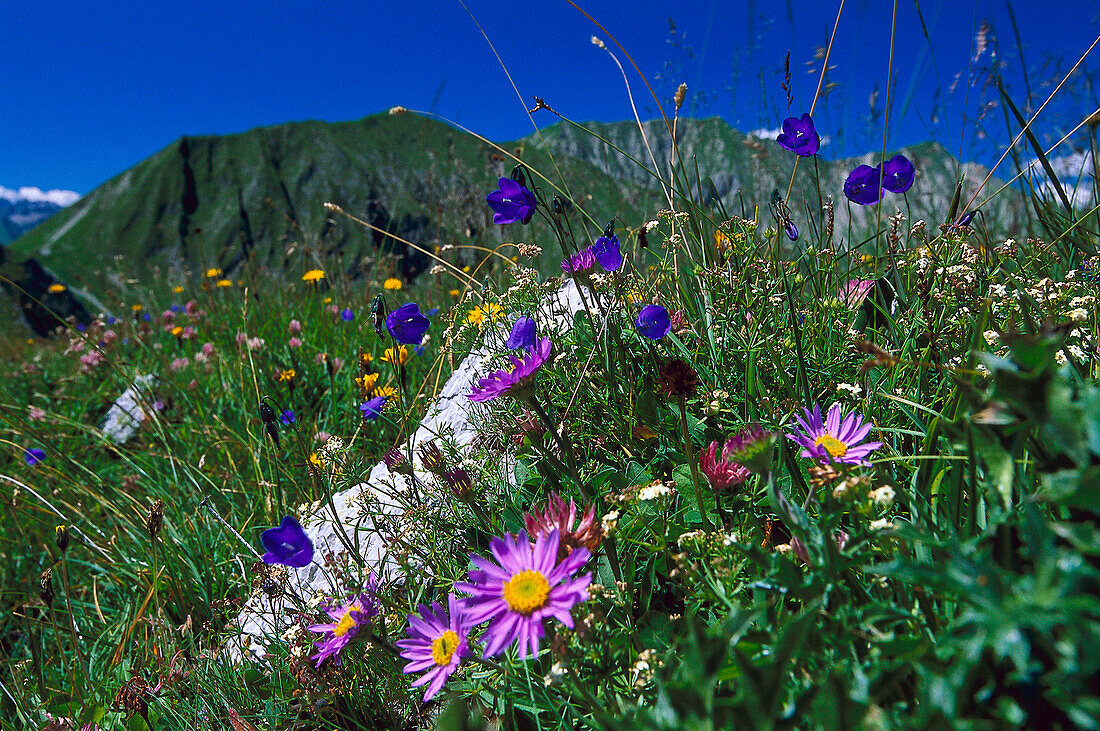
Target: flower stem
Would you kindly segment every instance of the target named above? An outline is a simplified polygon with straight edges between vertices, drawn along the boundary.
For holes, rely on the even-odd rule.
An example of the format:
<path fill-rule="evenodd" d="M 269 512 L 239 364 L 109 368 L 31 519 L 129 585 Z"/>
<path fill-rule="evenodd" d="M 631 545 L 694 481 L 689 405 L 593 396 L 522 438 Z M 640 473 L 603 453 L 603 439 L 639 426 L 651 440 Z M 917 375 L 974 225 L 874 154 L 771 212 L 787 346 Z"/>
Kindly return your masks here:
<path fill-rule="evenodd" d="M 698 471 L 697 459 L 692 446 L 688 427 L 685 398 L 681 395 L 678 400 L 680 410 L 681 424 L 684 441 L 684 454 L 690 470 L 694 490 L 701 519 L 705 527 L 709 530 L 713 528 L 707 515 L 703 500 Z"/>
<path fill-rule="evenodd" d="M 534 395 L 527 399 L 532 408 L 543 422 L 565 458 L 574 479 L 583 497 L 587 500 L 593 500 L 580 478 L 571 446 L 563 435 L 559 434 L 556 426 Z"/>

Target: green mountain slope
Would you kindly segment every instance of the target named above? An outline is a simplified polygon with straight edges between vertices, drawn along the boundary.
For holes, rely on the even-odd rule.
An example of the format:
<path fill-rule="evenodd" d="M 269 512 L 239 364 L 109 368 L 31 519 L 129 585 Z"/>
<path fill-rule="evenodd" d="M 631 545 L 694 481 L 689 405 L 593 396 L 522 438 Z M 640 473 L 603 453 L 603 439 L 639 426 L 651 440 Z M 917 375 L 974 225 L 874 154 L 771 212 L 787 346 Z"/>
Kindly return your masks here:
<path fill-rule="evenodd" d="M 412 278 L 430 263 L 425 256 L 344 218 L 332 218 L 323 205 L 330 201 L 381 229 L 426 248 L 448 244 L 490 246 L 530 230 L 495 226 L 483 198 L 514 163 L 491 145 L 446 124 L 410 114 L 380 114 L 348 123 L 299 122 L 260 128 L 236 135 L 185 137 L 107 182 L 10 245 L 9 264 L 32 258 L 71 288 L 116 302 L 140 291 L 149 280 L 217 266 L 233 277 L 248 267 L 292 277 L 322 261 L 331 269 L 334 261 L 353 277 L 369 271 L 380 247 L 400 254 L 405 278 Z M 549 198 L 560 184 L 590 218 L 586 228 L 593 237 L 613 215 L 629 226 L 637 226 L 668 204 L 653 174 L 629 158 L 661 168 L 665 179 L 675 146 L 662 121 L 644 123 L 648 145 L 633 122 L 586 125 L 593 134 L 561 122 L 503 147 L 546 176 L 534 181 Z M 697 199 L 720 199 L 729 215 L 752 215 L 758 205 L 765 221 L 772 189 L 786 190 L 796 157 L 769 141 L 741 134 L 718 118 L 678 121 L 676 150 L 681 162 L 674 177 L 682 190 L 689 180 Z M 945 218 L 960 168 L 965 179 L 964 198 L 986 174 L 980 167 L 959 164 L 939 146 L 930 143 L 905 150 L 918 167 L 918 182 L 906 197 L 887 195 L 884 220 L 897 208 L 934 227 Z M 821 219 L 817 190 L 835 200 L 837 235 L 846 237 L 850 214 L 854 227 L 873 224 L 874 209 L 848 206 L 841 189 L 846 174 L 863 160 L 801 160 L 790 206 L 802 231 L 813 233 L 811 218 Z M 986 206 L 986 220 L 1006 235 L 1023 225 L 1017 196 L 1005 194 Z"/>

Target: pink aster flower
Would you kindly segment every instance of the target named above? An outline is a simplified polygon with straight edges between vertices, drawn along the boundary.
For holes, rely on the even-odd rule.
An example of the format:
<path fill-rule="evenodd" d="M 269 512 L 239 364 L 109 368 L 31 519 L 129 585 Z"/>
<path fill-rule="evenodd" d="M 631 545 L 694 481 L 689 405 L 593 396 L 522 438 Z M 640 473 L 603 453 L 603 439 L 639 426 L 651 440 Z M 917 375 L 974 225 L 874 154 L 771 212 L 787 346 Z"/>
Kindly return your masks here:
<path fill-rule="evenodd" d="M 839 294 L 839 298 L 841 302 L 850 309 L 854 309 L 860 305 L 867 296 L 874 285 L 874 280 L 869 280 L 851 279 L 842 287 Z"/>
<path fill-rule="evenodd" d="M 452 593 L 448 597 L 448 612 L 436 601 L 429 607 L 422 604 L 418 607 L 419 615 L 408 614 L 409 625 L 407 632 L 409 639 L 399 640 L 396 644 L 402 649 L 401 656 L 410 661 L 402 670 L 406 674 L 428 671 L 412 683 L 412 688 L 428 684 L 422 699 L 426 702 L 436 695 L 450 676 L 471 653 L 468 646 L 468 634 L 473 625 L 468 621 L 464 603 Z"/>
<path fill-rule="evenodd" d="M 882 446 L 882 442 L 862 442 L 870 432 L 871 424 L 864 424 L 862 416 L 855 412 L 844 415 L 840 404 L 832 404 L 824 420 L 819 405 L 815 405 L 813 411 L 804 408 L 802 416 L 794 415 L 799 428 L 793 433 L 785 436 L 803 447 L 800 456 L 810 458 L 822 464 L 833 462 L 867 466 L 871 463 L 865 457 Z"/>
<path fill-rule="evenodd" d="M 378 611 L 374 596 L 376 585 L 373 575 L 369 575 L 367 583 L 367 591 L 356 596 L 349 597 L 345 604 L 322 608 L 334 622 L 312 625 L 308 627 L 310 631 L 323 634 L 322 638 L 313 643 L 319 652 L 311 657 L 319 668 L 328 657 L 333 657 L 336 664 L 340 662 L 340 655 L 344 649 L 354 638 L 361 628 L 372 617 L 377 615 Z"/>
<path fill-rule="evenodd" d="M 555 530 L 539 536 L 533 545 L 525 531 L 491 539 L 490 548 L 494 561 L 472 553 L 470 559 L 477 568 L 469 571 L 469 582 L 457 582 L 453 588 L 471 595 L 466 601 L 468 621 L 475 625 L 491 620 L 483 636 L 485 658 L 498 654 L 513 642 L 517 642 L 520 660 L 538 654 L 539 640 L 545 636 L 543 622 L 545 618 L 554 617 L 571 629 L 574 625 L 570 610 L 577 604 L 586 600 L 592 574 L 574 575 L 588 561 L 590 554 L 586 548 L 578 547 L 564 560 L 557 562 L 559 533 Z"/>
<path fill-rule="evenodd" d="M 593 248 L 590 246 L 572 254 L 566 259 L 561 262 L 561 267 L 564 272 L 575 275 L 588 273 L 594 266 L 596 262 L 596 257 Z"/>
<path fill-rule="evenodd" d="M 550 356 L 552 344 L 549 338 L 542 338 L 529 352 L 524 360 L 509 354 L 512 365 L 511 370 L 498 370 L 479 380 L 478 384 L 468 396 L 471 401 L 482 402 L 494 400 L 505 395 L 511 395 L 519 399 L 528 395 L 538 370 L 546 363 Z"/>
<path fill-rule="evenodd" d="M 744 466 L 732 459 L 734 442 L 731 438 L 724 446 L 720 453 L 718 442 L 712 442 L 708 449 L 704 450 L 700 456 L 700 468 L 716 491 L 723 491 L 742 483 L 753 473 Z"/>

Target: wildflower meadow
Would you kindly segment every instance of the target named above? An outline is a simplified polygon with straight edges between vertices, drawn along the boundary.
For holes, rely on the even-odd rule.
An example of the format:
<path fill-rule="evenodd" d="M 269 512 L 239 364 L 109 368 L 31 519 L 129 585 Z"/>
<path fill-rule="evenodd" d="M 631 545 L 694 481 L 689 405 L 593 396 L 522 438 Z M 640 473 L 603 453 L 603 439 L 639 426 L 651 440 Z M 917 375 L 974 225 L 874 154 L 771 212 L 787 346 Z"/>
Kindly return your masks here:
<path fill-rule="evenodd" d="M 0 627 L 0 729 L 451 729 L 1100 728 L 1100 333 L 1097 316 L 1100 235 L 1092 176 L 1070 198 L 1027 132 L 1042 116 L 1011 123 L 1001 146 L 1040 164 L 990 172 L 1028 180 L 1027 191 L 954 179 L 935 218 L 912 219 L 912 204 L 928 182 L 921 157 L 876 139 L 840 182 L 819 173 L 828 130 L 814 118 L 816 100 L 769 90 L 787 110 L 777 134 L 762 143 L 790 176 L 744 192 L 736 207 L 708 194 L 695 161 L 676 153 L 686 85 L 640 135 L 668 135 L 669 158 L 640 159 L 662 204 L 596 220 L 551 166 L 502 147 L 497 186 L 475 190 L 470 209 L 491 219 L 499 244 L 426 246 L 430 267 L 410 278 L 397 255 L 381 249 L 365 273 L 303 246 L 284 270 L 214 261 L 142 283 L 139 297 L 103 298 L 87 322 L 59 317 L 51 337 L 9 344 L 0 385 L 0 466 L 4 604 Z M 1010 239 L 987 212 L 994 197 L 1014 196 L 1028 222 Z M 1083 109 L 1075 123 L 1096 144 L 1100 113 Z M 330 205 L 332 225 L 361 227 L 355 213 Z"/>

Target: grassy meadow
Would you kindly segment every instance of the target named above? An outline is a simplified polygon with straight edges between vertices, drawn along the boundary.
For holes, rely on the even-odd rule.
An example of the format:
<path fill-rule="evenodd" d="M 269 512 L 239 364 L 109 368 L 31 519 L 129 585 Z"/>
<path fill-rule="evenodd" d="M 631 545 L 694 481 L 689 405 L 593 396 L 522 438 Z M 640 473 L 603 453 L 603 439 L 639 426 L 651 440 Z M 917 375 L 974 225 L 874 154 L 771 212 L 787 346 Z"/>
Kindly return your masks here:
<path fill-rule="evenodd" d="M 285 270 L 247 262 L 232 270 L 181 267 L 158 279 L 132 283 L 90 323 L 61 322 L 53 338 L 9 341 L 0 381 L 3 613 L 0 617 L 0 729 L 358 729 L 1095 728 L 1100 726 L 1100 530 L 1099 217 L 1041 164 L 1030 169 L 1020 234 L 1006 240 L 976 206 L 996 191 L 960 185 L 936 220 L 910 218 L 908 197 L 920 193 L 922 173 L 888 165 L 844 188 L 816 184 L 811 130 L 771 151 L 788 158 L 791 184 L 771 204 L 731 209 L 709 196 L 690 159 L 647 160 L 665 204 L 658 211 L 618 210 L 613 221 L 594 220 L 553 174 L 504 150 L 511 180 L 474 195 L 479 217 L 493 198 L 505 243 L 446 241 L 428 250 L 432 266 L 410 282 L 392 251 L 369 252 L 354 278 L 307 239 L 287 245 Z M 261 662 L 229 663 L 223 652 L 250 597 L 287 595 L 286 573 L 304 548 L 295 530 L 260 537 L 290 515 L 305 526 L 328 519 L 331 496 L 359 484 L 385 459 L 399 516 L 383 515 L 363 501 L 359 532 L 388 526 L 391 566 L 384 572 L 349 551 L 311 557 L 332 579 L 319 596 L 289 596 L 285 632 L 270 637 Z M 470 400 L 475 440 L 456 446 L 446 433 L 409 451 L 406 442 L 455 367 L 483 343 L 495 354 Z M 140 427 L 120 444 L 103 429 L 111 404 L 142 375 Z M 566 323 L 542 319 L 540 306 L 570 278 L 582 288 L 584 307 Z M 1010 123 L 1002 147 L 1020 143 L 998 174 L 1046 152 Z M 326 214 L 341 227 L 360 225 L 334 206 Z M 671 136 L 682 92 L 660 127 Z M 1099 116 L 1080 126 L 1095 141 Z"/>

